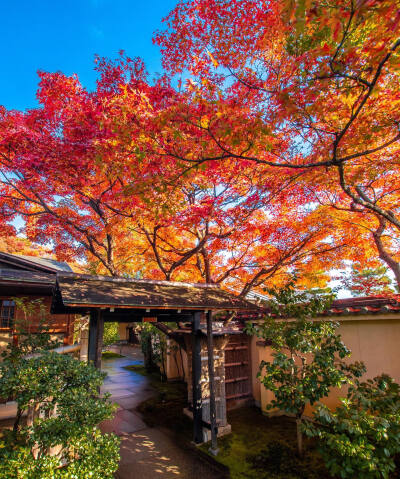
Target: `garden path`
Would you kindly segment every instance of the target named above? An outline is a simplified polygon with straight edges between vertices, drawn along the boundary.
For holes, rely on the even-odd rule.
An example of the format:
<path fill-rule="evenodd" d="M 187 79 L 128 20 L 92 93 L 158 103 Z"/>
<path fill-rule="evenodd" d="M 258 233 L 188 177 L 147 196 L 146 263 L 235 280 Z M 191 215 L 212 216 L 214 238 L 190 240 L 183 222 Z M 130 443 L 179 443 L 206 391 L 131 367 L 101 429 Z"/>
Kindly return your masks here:
<path fill-rule="evenodd" d="M 153 396 L 155 392 L 147 378 L 137 373 L 124 369 L 125 366 L 143 363 L 142 355 L 138 347 L 126 347 L 120 352 L 126 356 L 124 358 L 102 359 L 102 370 L 108 374 L 102 389 L 103 393 L 108 392 L 112 394 L 111 399 L 118 404 L 119 408 L 113 420 L 106 421 L 101 424 L 102 432 L 115 432 L 121 439 L 121 457 L 120 466 L 116 475 L 116 479 L 155 479 L 159 477 L 163 479 L 218 479 L 221 475 L 189 449 L 185 450 L 178 446 L 170 436 L 156 427 L 149 428 L 142 420 L 139 413 L 134 410 L 140 403 Z"/>

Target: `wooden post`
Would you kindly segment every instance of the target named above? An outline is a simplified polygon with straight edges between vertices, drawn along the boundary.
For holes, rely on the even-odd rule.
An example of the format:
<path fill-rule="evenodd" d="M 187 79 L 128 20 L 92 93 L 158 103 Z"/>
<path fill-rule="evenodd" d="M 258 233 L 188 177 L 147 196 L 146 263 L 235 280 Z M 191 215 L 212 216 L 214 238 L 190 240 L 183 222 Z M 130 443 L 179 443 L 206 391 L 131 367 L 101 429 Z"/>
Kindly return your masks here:
<path fill-rule="evenodd" d="M 101 359 L 103 340 L 104 324 L 104 320 L 100 309 L 96 309 L 90 311 L 89 333 L 88 360 L 93 362 L 96 368 L 101 369 Z"/>
<path fill-rule="evenodd" d="M 201 312 L 197 312 L 193 314 L 192 325 L 192 392 L 193 414 L 193 439 L 196 444 L 203 443 L 202 405 L 201 376 L 201 335 L 200 324 Z"/>
<path fill-rule="evenodd" d="M 88 351 L 88 362 L 91 361 L 95 362 L 96 349 L 97 327 L 97 310 L 90 310 L 89 330 Z"/>
<path fill-rule="evenodd" d="M 83 361 L 87 362 L 88 361 L 88 357 L 89 337 L 89 331 L 87 327 L 85 327 L 85 328 L 81 330 L 80 337 L 81 335 L 80 344 L 81 342 L 80 356 L 80 360 Z"/>
<path fill-rule="evenodd" d="M 212 319 L 212 313 L 210 309 L 207 313 L 207 340 L 208 362 L 209 387 L 210 395 L 210 415 L 211 437 L 211 444 L 210 453 L 216 456 L 218 453 L 217 436 L 218 428 L 217 430 L 216 415 L 215 388 L 214 360 L 214 347 L 213 342 Z"/>

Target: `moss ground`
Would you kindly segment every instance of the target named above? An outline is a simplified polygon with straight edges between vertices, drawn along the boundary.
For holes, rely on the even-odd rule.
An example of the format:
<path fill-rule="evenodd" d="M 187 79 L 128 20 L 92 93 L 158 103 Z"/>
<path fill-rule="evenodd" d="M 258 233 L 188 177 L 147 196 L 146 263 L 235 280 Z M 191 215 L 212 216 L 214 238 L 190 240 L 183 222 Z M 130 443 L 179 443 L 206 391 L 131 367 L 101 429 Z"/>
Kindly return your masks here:
<path fill-rule="evenodd" d="M 114 352 L 110 351 L 104 351 L 102 354 L 102 358 L 105 359 L 110 359 L 123 358 L 124 356 Z"/>
<path fill-rule="evenodd" d="M 271 418 L 262 415 L 259 409 L 251 406 L 228 412 L 228 420 L 232 427 L 232 434 L 218 439 L 219 453 L 215 460 L 229 468 L 231 479 L 329 479 L 329 475 L 326 471 L 320 457 L 311 442 L 305 441 L 307 452 L 301 462 L 295 457 L 296 437 L 295 423 L 292 419 L 283 417 Z M 170 430 L 181 444 L 189 442 L 192 437 L 192 421 L 181 413 L 187 402 L 186 384 L 162 382 L 159 373 L 155 372 L 149 374 L 142 365 L 132 365 L 125 368 L 140 374 L 148 376 L 156 393 L 154 397 L 141 403 L 138 408 L 148 426 L 164 427 Z M 263 456 L 269 445 L 278 443 L 283 445 L 286 454 L 291 454 L 289 461 L 291 467 L 284 466 L 285 472 L 272 472 L 264 467 Z M 209 444 L 204 444 L 200 448 L 203 452 L 208 453 Z M 287 472 L 289 468 L 296 471 Z"/>
<path fill-rule="evenodd" d="M 296 456 L 296 429 L 294 421 L 290 418 L 282 417 L 269 418 L 263 415 L 257 407 L 247 407 L 228 412 L 228 421 L 232 427 L 231 434 L 218 439 L 219 452 L 216 460 L 229 467 L 231 479 L 293 479 L 297 478 L 306 479 L 329 479 L 329 475 L 325 469 L 319 455 L 312 444 L 306 441 L 305 446 L 306 452 L 303 459 L 299 460 Z M 276 448 L 277 443 L 282 445 L 284 452 L 282 464 L 278 464 L 273 457 L 266 456 L 266 452 L 273 444 Z M 205 444 L 201 446 L 204 452 L 208 452 L 209 445 Z M 284 464 L 285 458 L 289 456 L 289 464 Z"/>

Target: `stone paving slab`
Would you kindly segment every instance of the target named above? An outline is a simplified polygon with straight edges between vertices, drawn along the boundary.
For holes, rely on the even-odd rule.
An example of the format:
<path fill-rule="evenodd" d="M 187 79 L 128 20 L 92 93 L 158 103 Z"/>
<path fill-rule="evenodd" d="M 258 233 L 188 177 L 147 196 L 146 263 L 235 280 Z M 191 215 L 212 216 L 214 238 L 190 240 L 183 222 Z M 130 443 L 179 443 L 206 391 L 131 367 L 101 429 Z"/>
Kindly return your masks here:
<path fill-rule="evenodd" d="M 119 435 L 126 433 L 136 432 L 148 427 L 138 416 L 124 409 L 119 409 L 112 420 L 102 422 L 100 426 L 103 432 L 112 432 Z"/>
<path fill-rule="evenodd" d="M 161 431 L 155 428 L 148 428 L 141 431 L 134 433 L 121 436 L 121 460 L 119 469 L 116 475 L 116 479 L 155 479 L 159 478 L 166 479 L 217 479 L 222 476 L 207 464 L 189 452 L 182 449 L 174 443 L 175 442 Z"/>
<path fill-rule="evenodd" d="M 122 407 L 122 408 L 127 409 L 131 409 L 136 408 L 139 404 L 153 396 L 153 394 L 151 393 L 144 396 L 139 394 L 135 394 L 135 396 L 128 397 L 122 398 L 113 398 L 113 402 L 114 402 Z"/>
<path fill-rule="evenodd" d="M 127 389 L 114 389 L 116 390 L 108 391 L 108 390 L 104 392 L 109 392 L 112 394 L 111 399 L 117 398 L 121 398 L 128 397 L 132 396 L 133 392 Z"/>
<path fill-rule="evenodd" d="M 113 420 L 105 421 L 100 425 L 103 432 L 113 432 L 121 437 L 121 457 L 120 466 L 116 474 L 116 479 L 220 479 L 221 475 L 210 466 L 190 451 L 182 449 L 169 435 L 156 428 L 148 428 L 138 413 L 127 410 L 136 408 L 140 403 L 154 396 L 155 392 L 147 378 L 132 371 L 125 370 L 124 366 L 132 364 L 142 364 L 140 351 L 136 348 L 126 347 L 122 354 L 127 354 L 127 358 L 108 359 L 102 361 L 102 370 L 108 374 L 101 390 L 103 394 L 109 391 L 112 395 L 111 400 L 120 406 Z"/>

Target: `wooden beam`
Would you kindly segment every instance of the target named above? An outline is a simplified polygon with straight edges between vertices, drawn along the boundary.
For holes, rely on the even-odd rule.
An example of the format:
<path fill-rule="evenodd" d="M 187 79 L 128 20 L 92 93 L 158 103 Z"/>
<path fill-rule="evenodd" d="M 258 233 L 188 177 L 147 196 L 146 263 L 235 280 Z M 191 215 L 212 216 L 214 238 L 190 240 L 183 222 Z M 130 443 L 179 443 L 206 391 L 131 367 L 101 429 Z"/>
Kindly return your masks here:
<path fill-rule="evenodd" d="M 95 362 L 96 349 L 97 327 L 97 310 L 91 310 L 90 312 L 89 329 L 88 352 L 88 362 L 91 361 Z"/>
<path fill-rule="evenodd" d="M 201 379 L 201 333 L 200 324 L 201 312 L 196 312 L 193 314 L 192 325 L 192 392 L 193 414 L 193 439 L 194 443 L 198 444 L 203 442 L 203 437 L 202 402 Z"/>
<path fill-rule="evenodd" d="M 215 386 L 214 359 L 213 333 L 212 328 L 212 313 L 209 309 L 207 312 L 207 340 L 208 362 L 209 387 L 210 393 L 210 415 L 211 437 L 211 444 L 210 451 L 212 455 L 216 456 L 218 453 L 217 435 L 218 431 L 217 423 L 216 419 Z"/>
<path fill-rule="evenodd" d="M 145 312 L 141 313 L 135 312 L 126 312 L 118 310 L 111 312 L 107 310 L 103 310 L 103 317 L 105 322 L 131 323 L 136 322 L 142 322 L 143 318 L 150 317 L 157 317 L 158 322 L 191 322 L 192 318 L 192 314 L 187 312 L 183 313 L 178 313 L 174 312 L 168 313 L 161 313 L 157 310 L 153 310 L 149 313 Z"/>
<path fill-rule="evenodd" d="M 96 368 L 100 369 L 101 365 L 101 358 L 103 342 L 104 324 L 104 320 L 102 316 L 102 311 L 99 309 L 95 309 L 90 311 L 89 332 L 88 359 L 88 361 L 93 361 Z"/>
<path fill-rule="evenodd" d="M 104 326 L 104 321 L 101 310 L 98 310 L 98 317 L 97 322 L 98 320 L 97 331 L 96 352 L 96 356 L 95 361 L 94 363 L 96 368 L 100 369 L 101 367 L 102 351 L 103 344 Z"/>

